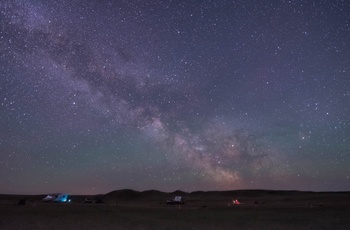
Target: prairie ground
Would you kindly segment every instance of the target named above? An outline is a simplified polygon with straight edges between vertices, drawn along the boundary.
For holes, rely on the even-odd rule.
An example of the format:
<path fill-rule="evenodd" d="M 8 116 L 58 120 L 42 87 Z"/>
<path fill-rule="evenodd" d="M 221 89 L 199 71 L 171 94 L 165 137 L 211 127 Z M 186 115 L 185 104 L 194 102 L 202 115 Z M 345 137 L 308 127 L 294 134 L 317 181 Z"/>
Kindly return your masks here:
<path fill-rule="evenodd" d="M 350 207 L 297 207 L 275 206 L 253 206 L 207 207 L 165 206 L 151 207 L 131 205 L 129 206 L 118 206 L 102 204 L 94 204 L 90 205 L 82 204 L 40 204 L 23 206 L 13 205 L 0 205 L 0 229 L 6 230 L 21 229 L 124 229 L 225 229 L 345 229 L 350 229 Z"/>
<path fill-rule="evenodd" d="M 300 193 L 292 194 L 283 193 L 263 195 L 253 197 L 246 193 L 240 195 L 241 205 L 235 205 L 226 202 L 228 197 L 218 194 L 189 194 L 189 201 L 184 205 L 166 205 L 162 200 L 158 201 L 154 195 L 142 197 L 129 196 L 123 195 L 122 199 L 116 195 L 105 197 L 107 202 L 100 204 L 86 204 L 80 201 L 65 204 L 43 203 L 37 197 L 26 201 L 25 205 L 18 205 L 15 198 L 0 201 L 0 229 L 4 230 L 37 229 L 82 229 L 86 230 L 93 229 L 137 229 L 142 230 L 171 229 L 198 229 L 202 230 L 211 229 L 329 229 L 346 230 L 350 229 L 350 207 L 348 194 L 304 194 Z M 125 199 L 125 197 L 134 197 L 134 199 Z M 256 197 L 260 199 L 257 203 Z"/>

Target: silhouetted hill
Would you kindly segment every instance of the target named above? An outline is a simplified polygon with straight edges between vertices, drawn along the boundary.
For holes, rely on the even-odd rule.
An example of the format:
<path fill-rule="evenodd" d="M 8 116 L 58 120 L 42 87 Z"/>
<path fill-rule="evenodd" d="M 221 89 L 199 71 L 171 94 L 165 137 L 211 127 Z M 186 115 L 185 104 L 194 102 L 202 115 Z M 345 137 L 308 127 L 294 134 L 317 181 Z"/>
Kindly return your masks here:
<path fill-rule="evenodd" d="M 156 190 L 149 190 L 141 192 L 142 195 L 144 199 L 150 199 L 154 200 L 159 199 L 167 199 L 165 198 L 169 197 L 169 193 L 163 192 Z"/>
<path fill-rule="evenodd" d="M 142 193 L 134 190 L 128 189 L 123 189 L 121 190 L 116 190 L 106 194 L 103 197 L 103 199 L 114 199 L 126 201 L 134 200 L 138 200 L 144 197 L 140 194 Z"/>
<path fill-rule="evenodd" d="M 168 193 L 155 190 L 149 190 L 141 192 L 128 189 L 120 190 L 113 191 L 103 196 L 103 201 L 106 203 L 118 203 L 118 204 L 127 202 L 146 203 L 154 203 L 163 204 L 167 199 L 171 199 L 177 196 L 184 196 L 186 199 L 186 204 L 211 206 L 221 204 L 229 204 L 234 199 L 238 199 L 243 204 L 254 204 L 277 205 L 289 204 L 298 205 L 305 205 L 311 202 L 317 204 L 323 204 L 325 203 L 330 204 L 334 203 L 341 204 L 350 204 L 350 192 L 314 192 L 274 190 L 239 190 L 217 191 L 196 191 L 189 193 L 179 190 Z"/>
<path fill-rule="evenodd" d="M 168 194 L 171 194 L 169 195 L 178 196 L 188 196 L 189 193 L 179 190 L 177 190 Z"/>

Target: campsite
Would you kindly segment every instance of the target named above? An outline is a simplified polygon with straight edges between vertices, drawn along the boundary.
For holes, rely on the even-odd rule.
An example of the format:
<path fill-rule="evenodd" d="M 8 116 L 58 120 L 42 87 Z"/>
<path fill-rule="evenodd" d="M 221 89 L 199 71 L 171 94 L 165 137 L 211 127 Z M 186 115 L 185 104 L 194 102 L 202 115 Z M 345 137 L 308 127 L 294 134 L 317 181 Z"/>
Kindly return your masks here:
<path fill-rule="evenodd" d="M 53 203 L 41 202 L 46 195 L 25 196 L 15 195 L 0 195 L 0 229 L 349 229 L 350 225 L 350 192 L 310 192 L 288 191 L 253 190 L 218 191 L 210 192 L 193 192 L 189 193 L 178 191 L 167 193 L 153 190 L 141 192 L 130 190 L 119 190 L 108 193 L 94 196 L 88 196 L 88 198 L 99 202 L 85 202 L 87 196 L 79 195 L 70 195 L 71 203 Z M 185 204 L 166 205 L 166 201 L 179 196 L 187 198 Z"/>

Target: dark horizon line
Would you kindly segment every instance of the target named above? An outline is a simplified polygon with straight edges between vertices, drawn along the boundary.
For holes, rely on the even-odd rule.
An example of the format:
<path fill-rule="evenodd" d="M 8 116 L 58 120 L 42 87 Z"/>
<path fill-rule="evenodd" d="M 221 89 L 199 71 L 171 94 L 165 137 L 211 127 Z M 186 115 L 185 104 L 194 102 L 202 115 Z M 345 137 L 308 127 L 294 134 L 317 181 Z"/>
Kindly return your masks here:
<path fill-rule="evenodd" d="M 126 191 L 142 193 L 149 192 L 158 192 L 167 194 L 178 193 L 184 193 L 188 194 L 197 193 L 202 192 L 200 193 L 204 193 L 223 192 L 221 193 L 227 192 L 248 191 L 264 191 L 269 192 L 267 191 L 274 192 L 290 192 L 311 193 L 350 193 L 350 190 L 328 191 L 318 191 L 304 190 L 282 189 L 244 189 L 222 190 L 199 190 L 188 192 L 181 190 L 175 190 L 171 192 L 166 192 L 159 190 L 153 189 L 143 190 L 143 191 L 132 189 L 124 188 L 126 189 L 118 189 L 105 193 L 101 193 L 86 195 L 88 194 L 73 194 L 70 196 L 87 196 L 106 195 L 115 192 L 122 191 Z M 64 193 L 66 192 L 54 192 L 50 193 L 34 194 L 6 193 L 0 193 L 0 196 L 39 196 L 43 195 L 60 193 Z"/>

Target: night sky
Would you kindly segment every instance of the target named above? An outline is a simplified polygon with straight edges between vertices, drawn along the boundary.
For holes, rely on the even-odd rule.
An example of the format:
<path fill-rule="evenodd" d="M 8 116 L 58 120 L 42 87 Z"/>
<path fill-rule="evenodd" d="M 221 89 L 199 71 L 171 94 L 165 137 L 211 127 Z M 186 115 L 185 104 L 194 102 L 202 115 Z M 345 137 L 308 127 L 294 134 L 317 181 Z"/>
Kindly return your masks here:
<path fill-rule="evenodd" d="M 27 194 L 40 194 L 52 192 L 64 192 L 76 194 L 98 194 L 120 189 L 175 191 L 254 189 L 279 189 L 317 191 L 350 191 L 350 2 L 346 0 L 275 0 L 271 1 L 157 0 L 153 1 L 105 0 L 86 1 L 82 0 L 0 0 L 0 193 Z"/>

